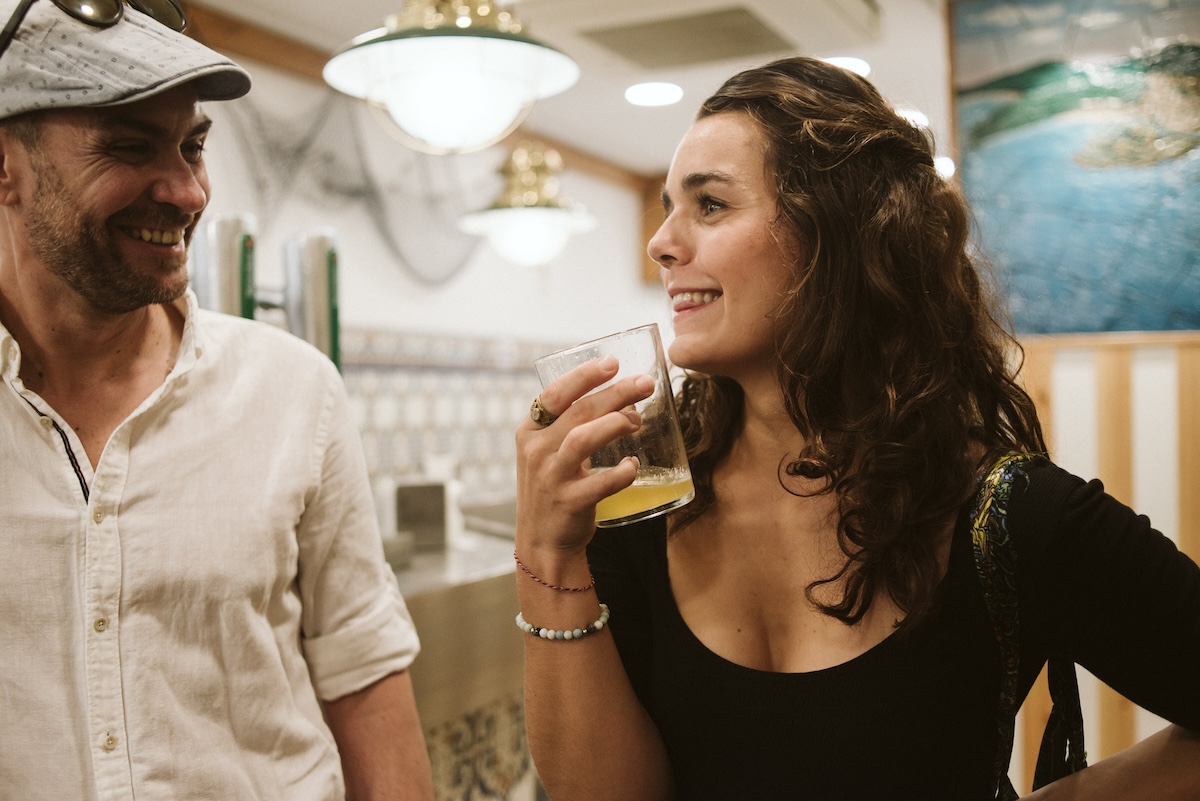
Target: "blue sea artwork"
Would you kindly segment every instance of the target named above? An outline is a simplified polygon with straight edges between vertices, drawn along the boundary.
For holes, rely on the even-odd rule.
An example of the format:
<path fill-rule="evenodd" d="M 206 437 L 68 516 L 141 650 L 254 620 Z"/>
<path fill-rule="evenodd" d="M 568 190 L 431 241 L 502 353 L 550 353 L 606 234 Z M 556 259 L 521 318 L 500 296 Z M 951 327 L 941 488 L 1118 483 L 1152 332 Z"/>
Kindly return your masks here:
<path fill-rule="evenodd" d="M 992 263 L 1007 296 L 1014 325 L 1020 333 L 1050 333 L 1200 329 L 1200 47 L 1183 34 L 1146 38 L 1147 19 L 1124 31 L 1120 24 L 1137 3 L 1113 3 L 1106 18 L 1104 4 L 1020 2 L 955 2 L 956 59 L 969 66 L 955 75 L 962 183 L 973 208 L 983 255 Z M 1190 19 L 1177 13 L 1171 20 L 1155 19 L 1158 29 Z M 1140 30 L 1136 43 L 1122 45 L 1119 37 Z M 1094 28 L 1111 28 L 1101 48 Z M 1192 7 L 1191 22 L 1200 22 L 1200 7 Z M 988 48 L 984 56 L 972 53 L 970 47 Z M 1022 43 L 1032 51 L 1021 57 Z"/>

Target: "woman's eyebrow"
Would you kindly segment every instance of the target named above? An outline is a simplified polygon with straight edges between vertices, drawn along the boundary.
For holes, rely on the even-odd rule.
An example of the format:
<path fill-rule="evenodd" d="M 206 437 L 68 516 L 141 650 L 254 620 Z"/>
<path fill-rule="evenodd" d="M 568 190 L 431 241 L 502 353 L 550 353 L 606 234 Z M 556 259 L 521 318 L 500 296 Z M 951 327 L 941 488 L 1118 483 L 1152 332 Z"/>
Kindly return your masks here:
<path fill-rule="evenodd" d="M 684 191 L 693 191 L 702 186 L 712 183 L 716 183 L 728 185 L 739 183 L 738 179 L 727 173 L 716 171 L 706 171 L 688 174 L 690 175 L 685 176 L 681 184 Z"/>
<path fill-rule="evenodd" d="M 713 183 L 725 185 L 734 185 L 741 182 L 732 175 L 719 171 L 707 171 L 688 174 L 682 179 L 681 186 L 685 192 L 693 192 L 706 185 Z M 664 210 L 670 212 L 672 205 L 669 194 L 665 186 L 661 191 L 661 198 Z"/>

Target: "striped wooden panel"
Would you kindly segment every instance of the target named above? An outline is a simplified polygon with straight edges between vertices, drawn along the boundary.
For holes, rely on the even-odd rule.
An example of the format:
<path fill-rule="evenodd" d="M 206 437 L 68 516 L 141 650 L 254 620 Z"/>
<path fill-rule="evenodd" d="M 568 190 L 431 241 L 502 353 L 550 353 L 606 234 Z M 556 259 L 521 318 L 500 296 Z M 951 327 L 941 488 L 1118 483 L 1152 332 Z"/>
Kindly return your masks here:
<path fill-rule="evenodd" d="M 1166 464 L 1162 470 L 1178 469 L 1179 531 L 1174 533 L 1181 549 L 1195 559 L 1200 559 L 1200 494 L 1191 489 L 1200 486 L 1200 331 L 1028 337 L 1022 344 L 1027 357 L 1020 376 L 1038 408 L 1050 447 L 1054 449 L 1056 425 L 1053 416 L 1055 392 L 1094 393 L 1097 416 L 1095 436 L 1096 472 L 1111 495 L 1132 506 L 1136 480 L 1133 465 L 1133 367 L 1140 348 L 1169 348 L 1174 352 L 1178 386 L 1178 466 Z M 1089 760 L 1095 761 L 1123 749 L 1137 741 L 1137 707 L 1110 689 L 1100 684 L 1091 709 L 1085 699 L 1085 716 L 1098 715 L 1098 727 L 1089 731 Z M 1020 775 L 1013 778 L 1019 790 L 1030 790 L 1037 752 L 1050 704 L 1043 673 L 1022 709 L 1023 723 L 1016 748 L 1022 755 Z M 1088 353 L 1094 366 L 1095 387 L 1055 387 L 1055 360 L 1066 351 Z M 1081 670 L 1081 684 L 1087 697 L 1086 684 L 1099 683 Z M 1153 475 L 1142 480 L 1155 481 Z M 1098 729 L 1098 739 L 1091 734 Z"/>

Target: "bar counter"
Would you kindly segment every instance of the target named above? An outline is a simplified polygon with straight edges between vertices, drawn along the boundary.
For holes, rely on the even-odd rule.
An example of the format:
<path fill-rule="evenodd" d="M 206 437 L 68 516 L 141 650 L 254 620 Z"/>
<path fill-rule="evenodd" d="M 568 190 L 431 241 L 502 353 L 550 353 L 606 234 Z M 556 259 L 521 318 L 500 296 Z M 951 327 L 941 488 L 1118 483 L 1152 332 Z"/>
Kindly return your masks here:
<path fill-rule="evenodd" d="M 537 796 L 525 734 L 522 698 L 523 654 L 521 635 L 514 622 L 517 610 L 512 539 L 468 531 L 453 538 L 444 552 L 414 554 L 410 564 L 397 571 L 398 582 L 421 638 L 422 650 L 410 672 L 433 766 L 437 799 L 531 801 Z"/>

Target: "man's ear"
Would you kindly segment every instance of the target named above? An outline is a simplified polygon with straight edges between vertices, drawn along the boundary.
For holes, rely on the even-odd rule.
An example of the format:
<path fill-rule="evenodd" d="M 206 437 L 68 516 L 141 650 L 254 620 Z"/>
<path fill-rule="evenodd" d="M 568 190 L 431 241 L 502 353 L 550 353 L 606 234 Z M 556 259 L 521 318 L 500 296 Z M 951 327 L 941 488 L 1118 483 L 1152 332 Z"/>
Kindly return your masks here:
<path fill-rule="evenodd" d="M 29 163 L 27 150 L 4 126 L 0 124 L 0 206 L 14 206 L 20 203 L 20 187 L 22 183 L 19 179 L 22 172 L 20 165 Z"/>

